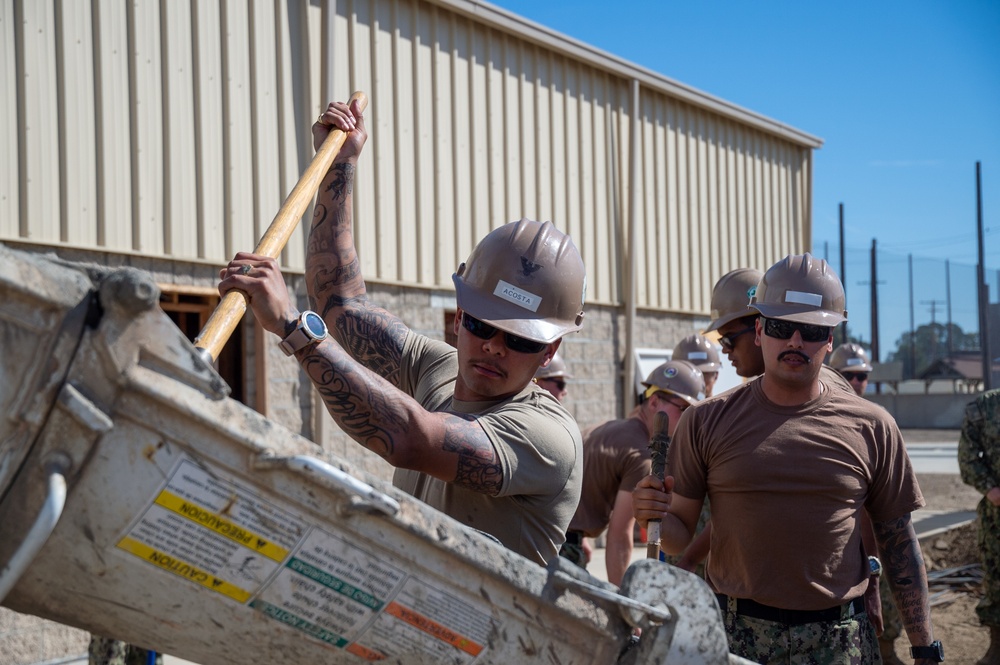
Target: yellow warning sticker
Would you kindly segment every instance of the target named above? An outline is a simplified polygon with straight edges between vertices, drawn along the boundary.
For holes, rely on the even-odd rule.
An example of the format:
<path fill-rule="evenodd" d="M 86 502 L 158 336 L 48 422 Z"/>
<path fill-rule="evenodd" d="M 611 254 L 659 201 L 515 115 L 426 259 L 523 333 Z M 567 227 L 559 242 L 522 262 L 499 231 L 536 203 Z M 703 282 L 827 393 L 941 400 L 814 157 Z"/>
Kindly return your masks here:
<path fill-rule="evenodd" d="M 256 534 L 213 512 L 193 502 L 182 498 L 165 489 L 157 496 L 155 503 L 167 509 L 265 556 L 275 561 L 281 562 L 288 555 L 289 551 L 269 541 L 261 535 Z"/>
<path fill-rule="evenodd" d="M 117 544 L 118 548 L 140 557 L 160 568 L 176 575 L 194 582 L 206 588 L 234 599 L 242 603 L 246 602 L 251 593 L 194 566 L 129 537 L 125 537 Z"/>

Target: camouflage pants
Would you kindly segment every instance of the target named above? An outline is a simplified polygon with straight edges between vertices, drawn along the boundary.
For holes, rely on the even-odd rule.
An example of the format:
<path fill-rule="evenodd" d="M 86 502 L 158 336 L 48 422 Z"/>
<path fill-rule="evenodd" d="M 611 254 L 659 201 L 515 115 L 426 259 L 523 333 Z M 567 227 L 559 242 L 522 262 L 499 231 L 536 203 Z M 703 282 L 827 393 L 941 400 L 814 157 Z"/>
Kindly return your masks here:
<path fill-rule="evenodd" d="M 977 510 L 979 520 L 978 529 L 978 543 L 984 574 L 983 587 L 984 595 L 976 608 L 977 616 L 983 625 L 1000 627 L 1000 537 L 1000 507 L 995 506 L 985 498 L 980 501 Z"/>
<path fill-rule="evenodd" d="M 567 559 L 578 566 L 586 570 L 587 565 L 586 556 L 582 544 L 573 544 L 566 542 L 560 547 L 559 555 Z"/>
<path fill-rule="evenodd" d="M 722 609 L 731 652 L 749 660 L 766 665 L 865 665 L 881 662 L 874 629 L 865 612 L 841 621 L 819 622 L 795 626 L 738 615 Z"/>
<path fill-rule="evenodd" d="M 711 518 L 710 502 L 706 496 L 702 508 L 695 530 L 695 538 L 701 533 Z M 675 565 L 681 560 L 681 555 L 671 555 L 661 552 L 660 556 L 660 560 Z M 705 561 L 699 563 L 693 572 L 703 579 L 707 579 L 705 568 Z"/>
<path fill-rule="evenodd" d="M 88 649 L 89 665 L 147 665 L 149 651 L 115 639 L 92 635 Z M 156 665 L 162 665 L 162 654 L 156 653 Z"/>

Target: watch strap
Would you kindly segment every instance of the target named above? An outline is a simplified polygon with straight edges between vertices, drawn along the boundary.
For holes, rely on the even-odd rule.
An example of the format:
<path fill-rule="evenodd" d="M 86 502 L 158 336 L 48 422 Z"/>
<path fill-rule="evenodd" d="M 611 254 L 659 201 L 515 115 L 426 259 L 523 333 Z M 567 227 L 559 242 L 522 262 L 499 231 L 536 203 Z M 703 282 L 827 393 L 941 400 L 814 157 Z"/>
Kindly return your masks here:
<path fill-rule="evenodd" d="M 328 336 L 325 324 L 320 316 L 312 311 L 307 310 L 300 313 L 299 318 L 291 332 L 279 343 L 279 347 L 286 355 L 290 356 L 305 347 L 323 340 Z M 305 320 L 307 316 L 312 316 L 319 322 L 323 332 L 319 334 L 308 330 Z"/>
<path fill-rule="evenodd" d="M 935 662 L 943 662 L 944 658 L 943 647 L 940 641 L 935 641 L 927 646 L 910 646 L 911 657 L 914 659 L 924 659 L 931 660 Z"/>

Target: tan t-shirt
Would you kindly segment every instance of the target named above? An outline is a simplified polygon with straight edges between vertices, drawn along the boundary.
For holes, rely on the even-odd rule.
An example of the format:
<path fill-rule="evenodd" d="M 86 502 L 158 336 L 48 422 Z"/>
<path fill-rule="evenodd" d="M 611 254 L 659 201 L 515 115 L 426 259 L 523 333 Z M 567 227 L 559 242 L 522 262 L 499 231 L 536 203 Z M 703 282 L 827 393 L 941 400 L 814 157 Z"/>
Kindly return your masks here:
<path fill-rule="evenodd" d="M 494 536 L 508 548 L 541 565 L 556 556 L 580 497 L 582 470 L 582 438 L 576 422 L 555 398 L 532 383 L 515 396 L 496 402 L 465 402 L 453 399 L 458 367 L 455 348 L 412 332 L 407 335 L 402 354 L 400 386 L 429 411 L 477 415 L 476 420 L 493 444 L 502 468 L 502 486 L 498 497 L 478 493 L 415 471 L 396 469 L 393 482 L 396 486 L 464 524 Z"/>
<path fill-rule="evenodd" d="M 583 450 L 583 491 L 578 508 L 570 524 L 570 530 L 579 531 L 590 537 L 597 537 L 607 528 L 617 495 L 620 490 L 632 492 L 638 481 L 650 473 L 649 431 L 641 419 L 634 416 L 626 419 L 608 421 L 585 432 Z"/>
<path fill-rule="evenodd" d="M 814 610 L 832 607 L 860 595 L 867 584 L 868 571 L 857 520 L 864 506 L 875 522 L 901 517 L 925 505 L 896 423 L 886 411 L 851 392 L 826 387 L 819 397 L 797 407 L 781 407 L 768 401 L 758 379 L 689 408 L 679 422 L 668 455 L 668 473 L 675 476 L 675 493 L 699 501 L 707 494 L 711 500 L 713 526 L 708 574 L 719 592 L 786 609 Z"/>

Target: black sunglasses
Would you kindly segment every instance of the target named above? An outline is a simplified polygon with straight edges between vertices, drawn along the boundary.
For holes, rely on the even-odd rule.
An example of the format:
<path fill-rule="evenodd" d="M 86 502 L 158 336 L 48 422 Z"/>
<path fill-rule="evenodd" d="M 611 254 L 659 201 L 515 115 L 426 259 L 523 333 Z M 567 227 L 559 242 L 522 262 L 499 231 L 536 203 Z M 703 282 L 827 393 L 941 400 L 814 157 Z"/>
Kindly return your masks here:
<path fill-rule="evenodd" d="M 566 381 L 562 379 L 552 378 L 543 378 L 538 381 L 547 381 L 552 383 L 560 390 L 564 390 L 566 387 Z"/>
<path fill-rule="evenodd" d="M 797 330 L 804 342 L 818 342 L 827 340 L 830 336 L 831 328 L 827 326 L 822 326 L 775 319 L 765 318 L 764 323 L 764 331 L 767 336 L 783 340 L 789 340 Z"/>
<path fill-rule="evenodd" d="M 720 337 L 719 342 L 723 349 L 728 349 L 730 350 L 734 348 L 735 339 L 742 335 L 755 330 L 755 324 L 752 324 L 740 330 Z"/>
<path fill-rule="evenodd" d="M 845 374 L 850 382 L 856 380 L 860 382 L 864 382 L 869 378 L 869 374 L 866 372 L 849 372 Z"/>
<path fill-rule="evenodd" d="M 507 348 L 516 352 L 528 354 L 534 354 L 539 353 L 547 347 L 547 343 L 531 340 L 504 332 L 504 338 Z M 464 328 L 477 337 L 486 340 L 490 339 L 498 332 L 497 328 L 471 316 L 466 312 L 462 312 L 462 323 Z"/>

